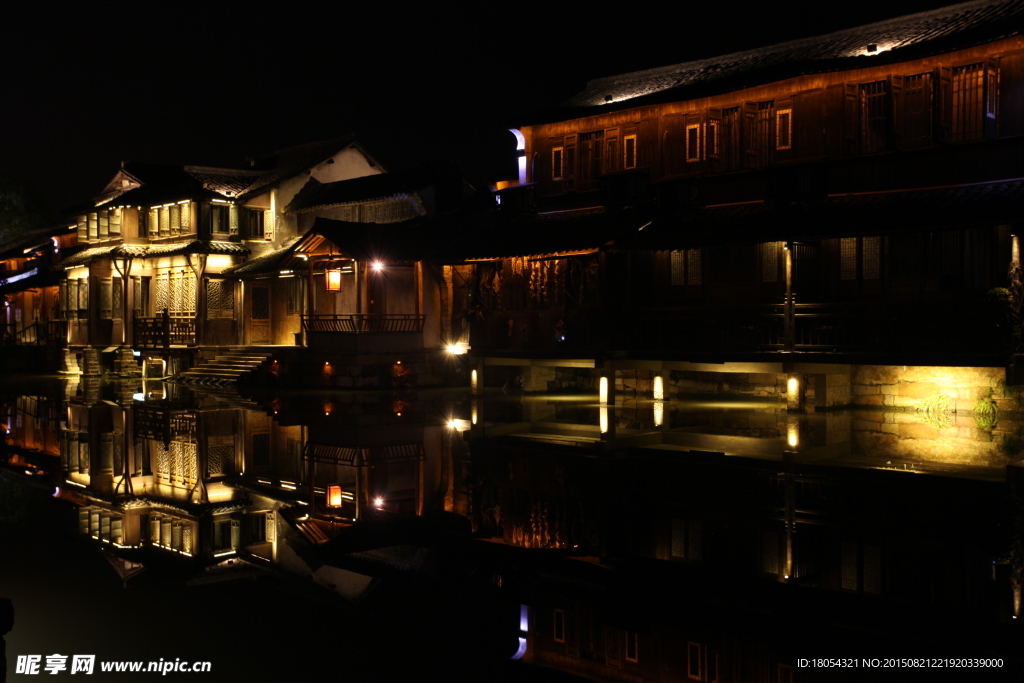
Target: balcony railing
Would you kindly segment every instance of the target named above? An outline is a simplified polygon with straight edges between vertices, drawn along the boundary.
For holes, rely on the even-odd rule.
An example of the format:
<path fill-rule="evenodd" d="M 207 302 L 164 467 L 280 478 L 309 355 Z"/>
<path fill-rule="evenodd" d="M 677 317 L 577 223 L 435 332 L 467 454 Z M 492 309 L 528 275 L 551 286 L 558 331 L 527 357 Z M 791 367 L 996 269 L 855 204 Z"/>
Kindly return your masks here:
<path fill-rule="evenodd" d="M 134 319 L 134 348 L 167 348 L 171 346 L 196 346 L 196 321 L 194 316 L 175 316 L 166 315 L 158 317 L 138 317 Z"/>
<path fill-rule="evenodd" d="M 315 314 L 317 315 L 302 315 L 302 327 L 305 332 L 328 332 L 350 334 L 379 333 L 413 333 L 422 332 L 426 316 L 410 314 Z"/>
<path fill-rule="evenodd" d="M 36 322 L 17 331 L 13 324 L 5 326 L 4 337 L 6 342 L 17 345 L 64 345 L 67 341 L 68 325 L 66 320 L 45 320 Z"/>

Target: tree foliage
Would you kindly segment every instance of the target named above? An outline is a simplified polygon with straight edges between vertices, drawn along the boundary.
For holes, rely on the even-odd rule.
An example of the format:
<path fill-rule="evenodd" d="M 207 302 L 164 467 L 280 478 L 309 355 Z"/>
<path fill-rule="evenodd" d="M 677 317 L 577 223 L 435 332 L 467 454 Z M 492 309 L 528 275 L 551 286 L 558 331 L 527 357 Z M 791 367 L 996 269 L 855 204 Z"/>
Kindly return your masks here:
<path fill-rule="evenodd" d="M 52 224 L 53 218 L 48 206 L 40 196 L 20 180 L 9 176 L 0 175 L 0 240 L 6 240 L 32 230 L 41 229 Z"/>

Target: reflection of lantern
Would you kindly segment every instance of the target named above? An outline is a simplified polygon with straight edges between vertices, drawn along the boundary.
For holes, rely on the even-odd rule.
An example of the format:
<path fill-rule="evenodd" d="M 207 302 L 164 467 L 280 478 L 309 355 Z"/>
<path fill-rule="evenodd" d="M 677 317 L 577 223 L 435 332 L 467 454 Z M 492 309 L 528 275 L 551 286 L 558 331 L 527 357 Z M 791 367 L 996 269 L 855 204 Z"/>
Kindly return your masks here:
<path fill-rule="evenodd" d="M 342 507 L 342 487 L 338 485 L 331 485 L 327 487 L 326 499 L 327 499 L 327 507 Z"/>
<path fill-rule="evenodd" d="M 341 268 L 336 269 L 328 269 L 325 271 L 326 277 L 326 291 L 341 291 Z"/>

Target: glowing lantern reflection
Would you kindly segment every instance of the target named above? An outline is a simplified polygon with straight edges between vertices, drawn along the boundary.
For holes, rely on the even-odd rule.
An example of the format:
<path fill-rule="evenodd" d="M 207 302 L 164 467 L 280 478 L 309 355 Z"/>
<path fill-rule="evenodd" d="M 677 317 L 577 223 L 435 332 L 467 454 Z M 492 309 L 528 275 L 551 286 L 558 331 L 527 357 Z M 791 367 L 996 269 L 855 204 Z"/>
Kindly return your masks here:
<path fill-rule="evenodd" d="M 342 493 L 342 487 L 338 485 L 331 485 L 327 487 L 326 498 L 328 507 L 341 507 L 343 502 Z"/>

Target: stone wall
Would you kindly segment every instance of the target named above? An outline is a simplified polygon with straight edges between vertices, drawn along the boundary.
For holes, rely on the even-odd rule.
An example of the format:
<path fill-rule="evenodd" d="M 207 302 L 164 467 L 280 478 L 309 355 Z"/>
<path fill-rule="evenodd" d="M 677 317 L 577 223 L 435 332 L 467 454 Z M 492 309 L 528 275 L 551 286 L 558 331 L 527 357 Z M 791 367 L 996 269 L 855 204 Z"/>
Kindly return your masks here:
<path fill-rule="evenodd" d="M 1019 410 L 1015 400 L 1005 387 L 1005 368 L 906 366 L 852 366 L 852 382 L 853 404 L 859 406 L 872 406 L 913 410 L 930 413 L 956 413 L 991 412 L 993 408 L 1003 413 Z"/>
<path fill-rule="evenodd" d="M 853 439 L 863 455 L 887 461 L 894 458 L 929 462 L 996 467 L 1004 466 L 1011 460 L 1004 448 L 1005 439 L 1013 430 L 1013 425 L 985 421 L 974 416 L 948 413 L 926 414 L 885 410 L 856 410 L 853 414 Z"/>

